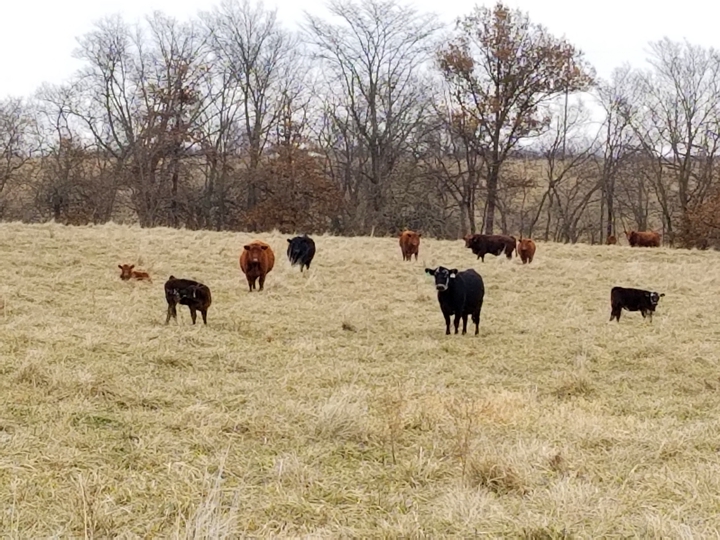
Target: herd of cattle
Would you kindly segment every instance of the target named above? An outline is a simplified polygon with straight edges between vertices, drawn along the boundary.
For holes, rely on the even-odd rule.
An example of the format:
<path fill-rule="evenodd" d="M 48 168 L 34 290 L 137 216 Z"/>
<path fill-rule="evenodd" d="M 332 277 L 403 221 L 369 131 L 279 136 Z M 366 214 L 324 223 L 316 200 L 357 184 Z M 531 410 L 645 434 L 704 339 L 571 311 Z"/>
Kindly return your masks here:
<path fill-rule="evenodd" d="M 425 272 L 434 278 L 440 306 L 446 325 L 446 334 L 450 334 L 451 318 L 454 314 L 453 324 L 456 335 L 459 331 L 459 321 L 463 322 L 462 334 L 466 334 L 468 317 L 471 316 L 475 327 L 475 335 L 479 334 L 479 323 L 485 289 L 482 277 L 473 269 L 461 271 L 440 266 L 434 269 L 426 268 Z M 212 301 L 210 289 L 204 284 L 193 280 L 176 278 L 172 274 L 164 285 L 167 308 L 166 325 L 173 317 L 177 322 L 177 304 L 184 305 L 190 309 L 192 324 L 196 324 L 197 312 L 201 313 L 203 323 L 207 325 L 207 313 Z M 532 239 L 524 238 L 517 239 L 513 236 L 473 234 L 464 237 L 465 246 L 484 262 L 485 255 L 499 256 L 503 253 L 510 260 L 516 251 L 523 264 L 532 263 L 536 250 L 536 244 Z M 275 256 L 271 247 L 265 242 L 255 240 L 243 246 L 239 261 L 240 267 L 247 280 L 250 293 L 256 289 L 263 290 L 266 276 L 274 268 Z M 613 287 L 611 291 L 611 318 L 619 322 L 622 310 L 640 311 L 643 317 L 649 316 L 650 321 L 661 297 L 666 295 L 641 289 Z M 301 272 L 310 268 L 316 249 L 314 240 L 305 234 L 288 239 L 287 257 L 293 267 L 299 264 Z M 421 234 L 406 229 L 400 236 L 399 243 L 404 261 L 410 261 L 413 255 L 418 258 Z M 660 247 L 660 235 L 655 232 L 626 231 L 626 236 L 631 247 Z M 134 269 L 134 265 L 119 265 L 122 280 L 153 281 L 147 272 Z M 606 244 L 617 244 L 615 236 L 609 236 Z"/>

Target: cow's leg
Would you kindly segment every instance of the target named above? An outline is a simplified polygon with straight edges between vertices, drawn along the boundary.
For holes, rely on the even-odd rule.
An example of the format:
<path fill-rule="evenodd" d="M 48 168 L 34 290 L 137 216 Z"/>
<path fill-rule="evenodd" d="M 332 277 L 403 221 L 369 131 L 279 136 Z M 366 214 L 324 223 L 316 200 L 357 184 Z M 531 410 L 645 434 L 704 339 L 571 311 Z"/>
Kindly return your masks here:
<path fill-rule="evenodd" d="M 203 321 L 204 324 L 207 325 L 207 309 L 204 308 L 200 310 Z"/>
<path fill-rule="evenodd" d="M 453 333 L 458 334 L 459 332 L 459 328 L 460 318 L 461 318 L 460 314 L 456 314 L 454 318 L 454 326 L 455 332 Z"/>
<path fill-rule="evenodd" d="M 263 291 L 265 279 L 265 275 L 263 274 L 262 273 L 259 277 L 259 290 L 262 291 Z"/>
<path fill-rule="evenodd" d="M 642 317 L 645 318 L 646 318 L 647 314 L 646 310 L 642 309 L 641 312 Z"/>
<path fill-rule="evenodd" d="M 193 325 L 195 325 L 196 324 L 197 312 L 196 308 L 193 306 L 189 306 L 191 317 Z"/>
<path fill-rule="evenodd" d="M 174 304 L 169 304 L 168 307 L 166 319 L 166 325 L 168 324 L 171 317 L 177 320 L 176 308 Z"/>
<path fill-rule="evenodd" d="M 250 276 L 246 276 L 247 282 L 248 282 L 249 292 L 252 292 L 254 283 L 253 284 L 254 280 Z"/>
<path fill-rule="evenodd" d="M 445 321 L 446 325 L 446 335 L 450 335 L 450 321 L 451 323 L 450 315 L 446 314 L 443 314 L 444 316 Z"/>
<path fill-rule="evenodd" d="M 480 311 L 479 309 L 473 313 L 472 316 L 472 320 L 475 325 L 475 335 L 479 335 L 479 325 L 480 315 Z"/>
<path fill-rule="evenodd" d="M 466 312 L 462 317 L 463 326 L 462 333 L 464 336 L 467 332 L 467 327 L 468 315 Z"/>
<path fill-rule="evenodd" d="M 651 324 L 652 322 L 653 317 L 653 313 L 652 311 L 648 311 L 648 314 L 649 318 Z"/>
<path fill-rule="evenodd" d="M 620 307 L 613 307 L 611 312 L 611 316 L 610 321 L 614 320 L 612 319 L 614 318 L 619 322 L 622 310 Z"/>

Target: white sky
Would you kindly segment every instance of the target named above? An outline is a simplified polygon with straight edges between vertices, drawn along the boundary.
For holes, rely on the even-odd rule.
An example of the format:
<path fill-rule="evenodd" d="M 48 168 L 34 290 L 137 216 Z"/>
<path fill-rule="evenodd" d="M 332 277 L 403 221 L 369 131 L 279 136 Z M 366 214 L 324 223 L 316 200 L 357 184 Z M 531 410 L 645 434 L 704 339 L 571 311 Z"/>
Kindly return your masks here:
<path fill-rule="evenodd" d="M 608 77 L 612 69 L 626 62 L 639 67 L 647 58 L 647 43 L 667 36 L 674 40 L 688 39 L 693 44 L 720 48 L 720 2 L 713 0 L 658 1 L 654 0 L 599 0 L 595 2 L 560 0 L 506 0 L 506 4 L 528 12 L 533 22 L 543 24 L 558 36 L 564 36 L 572 43 L 582 49 L 601 77 Z M 5 0 L 0 16 L 0 97 L 30 95 L 44 82 L 61 83 L 80 66 L 71 54 L 76 45 L 76 38 L 91 30 L 95 20 L 119 12 L 129 21 L 135 21 L 157 10 L 182 20 L 218 4 L 217 0 Z M 443 20 L 450 22 L 460 15 L 468 13 L 475 4 L 493 5 L 494 0 L 404 0 L 422 11 L 435 12 Z M 277 7 L 280 19 L 290 28 L 303 19 L 303 10 L 319 14 L 323 13 L 324 0 L 265 0 L 265 7 Z"/>

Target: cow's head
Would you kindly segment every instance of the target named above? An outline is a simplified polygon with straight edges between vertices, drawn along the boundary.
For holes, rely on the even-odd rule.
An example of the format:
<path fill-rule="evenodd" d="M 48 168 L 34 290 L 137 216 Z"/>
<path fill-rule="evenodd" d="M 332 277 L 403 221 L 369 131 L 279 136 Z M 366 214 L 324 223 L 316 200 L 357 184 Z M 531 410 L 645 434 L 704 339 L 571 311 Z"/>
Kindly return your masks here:
<path fill-rule="evenodd" d="M 651 292 L 647 293 L 650 304 L 654 310 L 658 303 L 660 298 L 665 296 L 665 294 L 663 293 L 659 294 L 656 292 Z"/>
<path fill-rule="evenodd" d="M 261 259 L 263 251 L 267 250 L 269 246 L 261 244 L 252 243 L 244 246 L 244 250 L 248 251 L 248 262 L 252 265 L 260 264 Z"/>
<path fill-rule="evenodd" d="M 425 272 L 435 278 L 435 286 L 438 291 L 441 292 L 447 291 L 450 286 L 451 282 L 450 280 L 456 278 L 458 271 L 457 269 L 448 269 L 441 266 L 435 269 L 426 268 Z"/>
<path fill-rule="evenodd" d="M 463 240 L 465 241 L 465 247 L 467 248 L 471 247 L 472 240 L 474 235 L 470 234 L 463 236 Z"/>
<path fill-rule="evenodd" d="M 121 273 L 120 278 L 123 280 L 127 280 L 131 279 L 132 275 L 132 271 L 135 265 L 127 265 L 123 264 L 125 265 L 119 265 L 117 266 L 121 269 Z"/>

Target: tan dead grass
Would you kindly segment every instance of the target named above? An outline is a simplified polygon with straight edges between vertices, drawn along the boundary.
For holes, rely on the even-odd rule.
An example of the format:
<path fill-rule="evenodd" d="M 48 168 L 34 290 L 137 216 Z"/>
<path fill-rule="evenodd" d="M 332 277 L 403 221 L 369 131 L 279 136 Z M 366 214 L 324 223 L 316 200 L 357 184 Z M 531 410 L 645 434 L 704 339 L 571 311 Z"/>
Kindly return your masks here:
<path fill-rule="evenodd" d="M 319 253 L 306 276 L 286 263 L 285 236 L 142 229 L 115 225 L 79 228 L 50 225 L 1 224 L 0 231 L 0 527 L 2 537 L 167 537 L 200 538 L 273 537 L 442 537 L 584 538 L 617 537 L 700 538 L 720 535 L 720 323 L 720 253 L 631 249 L 626 247 L 540 244 L 532 265 L 491 257 L 482 265 L 460 242 L 422 240 L 420 261 L 403 263 L 396 239 L 315 237 Z M 425 265 L 479 269 L 488 288 L 479 336 L 447 336 Z M 191 325 L 187 308 L 180 309 L 178 325 L 165 326 L 164 280 L 171 274 L 208 283 L 214 296 L 207 327 Z M 609 289 L 614 285 L 649 287 L 665 293 L 653 323 L 626 312 L 620 324 L 609 322 Z M 262 292 L 249 294 L 238 267 L 239 246 L 255 237 L 269 241 L 279 259 Z M 153 284 L 121 282 L 117 263 L 139 263 L 153 276 Z"/>

